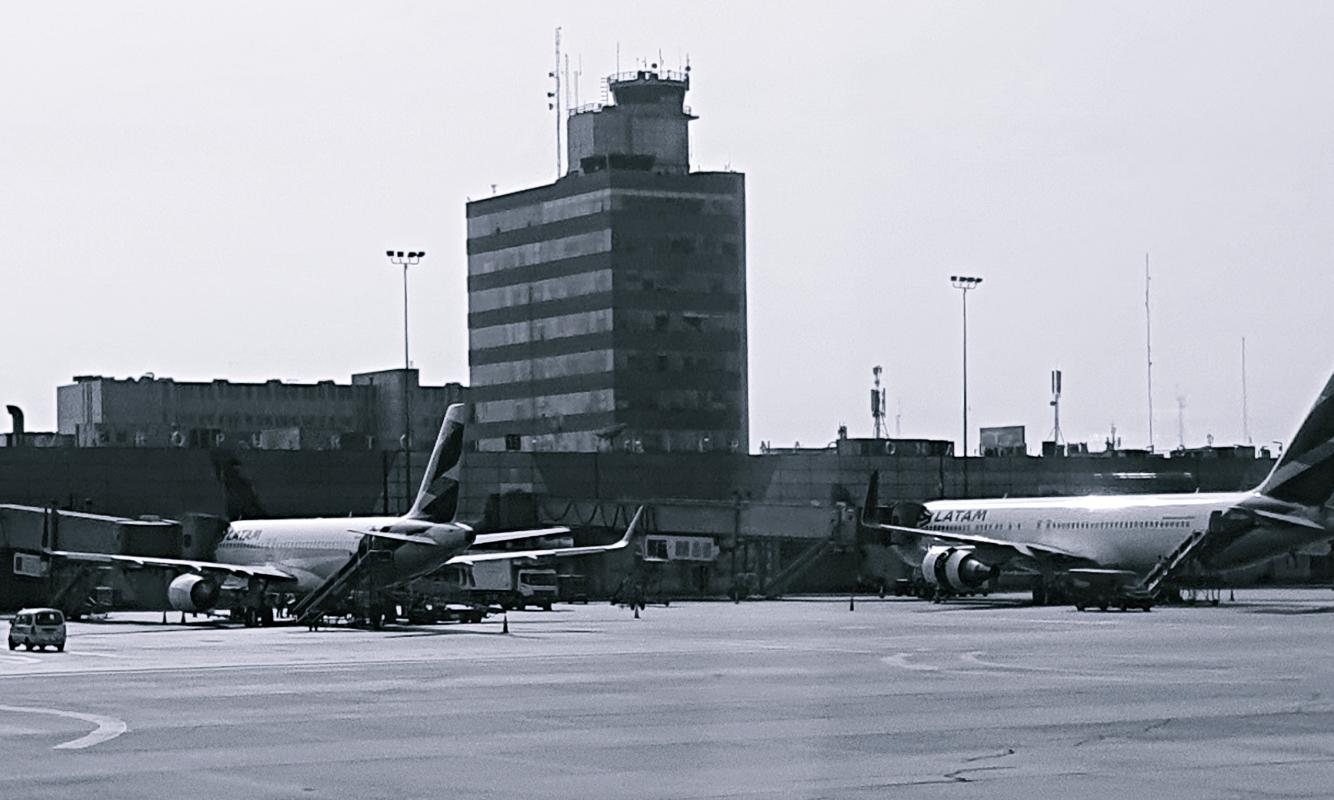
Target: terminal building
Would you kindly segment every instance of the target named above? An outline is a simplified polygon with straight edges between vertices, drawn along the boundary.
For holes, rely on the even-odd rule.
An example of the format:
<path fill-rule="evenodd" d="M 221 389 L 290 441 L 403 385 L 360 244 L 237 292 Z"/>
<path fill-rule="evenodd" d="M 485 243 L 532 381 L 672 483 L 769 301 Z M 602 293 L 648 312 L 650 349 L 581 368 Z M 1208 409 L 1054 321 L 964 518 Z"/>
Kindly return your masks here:
<path fill-rule="evenodd" d="M 449 403 L 463 402 L 466 389 L 457 383 L 434 386 L 420 386 L 418 370 L 393 369 L 352 375 L 350 385 L 324 380 L 314 383 L 296 383 L 274 379 L 261 383 L 236 383 L 222 379 L 205 382 L 181 382 L 147 373 L 139 378 L 121 379 L 90 375 L 74 377 L 74 384 L 57 387 L 58 434 L 71 438 L 76 447 L 188 447 L 285 450 L 391 450 L 400 447 L 405 417 L 410 417 L 412 446 L 430 449 Z"/>
<path fill-rule="evenodd" d="M 684 104 L 689 74 L 643 70 L 609 77 L 610 104 L 576 108 L 568 119 L 568 172 L 552 184 L 475 201 L 467 204 L 470 386 L 476 448 L 481 451 L 593 452 L 612 449 L 631 452 L 748 452 L 744 175 L 732 172 L 690 172 L 688 124 L 695 118 Z"/>
<path fill-rule="evenodd" d="M 1110 441 L 1105 454 L 1054 446 L 1041 457 L 1029 456 L 1021 427 L 992 428 L 981 457 L 960 457 L 946 441 L 838 438 L 831 448 L 761 448 L 751 456 L 748 426 L 744 175 L 689 170 L 689 75 L 655 70 L 615 75 L 608 82 L 610 104 L 578 108 L 567 118 L 569 170 L 551 184 L 467 203 L 470 385 L 421 386 L 415 369 L 354 374 L 349 382 L 180 382 L 148 375 L 133 380 L 84 375 L 58 390 L 58 433 L 29 434 L 13 408 L 14 432 L 0 439 L 0 504 L 0 530 L 0 590 L 21 578 L 34 593 L 51 580 L 33 562 L 57 526 L 52 508 L 66 509 L 65 539 L 96 529 L 108 551 L 131 552 L 149 533 L 184 543 L 197 514 L 233 519 L 404 513 L 412 503 L 446 407 L 467 400 L 473 409 L 459 501 L 461 520 L 491 519 L 502 527 L 563 523 L 578 536 L 595 529 L 622 529 L 640 504 L 647 508 L 643 559 L 628 553 L 562 564 L 594 596 L 610 596 L 630 569 L 647 569 L 661 596 L 720 596 L 742 587 L 766 597 L 797 591 L 844 591 L 889 580 L 903 569 L 882 544 L 864 541 L 856 521 L 869 476 L 878 470 L 882 498 L 899 500 L 1232 490 L 1255 486 L 1274 464 L 1269 453 L 1248 448 L 1208 448 L 1163 455 L 1118 450 Z M 1305 556 L 1272 563 L 1263 579 L 1330 578 L 1334 556 Z M 134 518 L 146 515 L 181 521 L 176 527 L 129 525 L 99 515 Z M 0 592 L 0 604 L 21 602 Z"/>

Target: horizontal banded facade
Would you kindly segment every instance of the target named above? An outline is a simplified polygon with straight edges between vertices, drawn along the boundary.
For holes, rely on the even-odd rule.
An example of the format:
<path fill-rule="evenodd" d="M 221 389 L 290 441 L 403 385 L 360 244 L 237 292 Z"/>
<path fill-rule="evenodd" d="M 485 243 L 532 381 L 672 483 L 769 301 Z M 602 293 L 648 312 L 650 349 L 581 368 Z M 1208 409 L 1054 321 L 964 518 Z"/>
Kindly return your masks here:
<path fill-rule="evenodd" d="M 657 174 L 640 171 L 606 170 L 584 175 L 571 174 L 548 186 L 472 202 L 468 206 L 469 351 L 474 418 L 471 434 L 479 450 L 593 451 L 611 448 L 644 451 L 747 451 L 744 176 L 734 173 Z"/>

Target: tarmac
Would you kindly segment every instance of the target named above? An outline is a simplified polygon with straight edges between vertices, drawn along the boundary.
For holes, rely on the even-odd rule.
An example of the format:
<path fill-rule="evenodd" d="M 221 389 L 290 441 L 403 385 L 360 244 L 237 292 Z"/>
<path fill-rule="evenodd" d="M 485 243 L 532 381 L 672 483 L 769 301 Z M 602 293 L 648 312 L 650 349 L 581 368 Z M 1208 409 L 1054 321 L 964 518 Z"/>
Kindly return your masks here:
<path fill-rule="evenodd" d="M 905 599 L 821 598 L 755 603 L 677 603 L 633 613 L 603 604 L 510 614 L 508 635 L 497 617 L 480 624 L 366 630 L 286 626 L 252 629 L 200 620 L 180 625 L 180 615 L 119 615 L 105 622 L 71 623 L 67 652 L 0 651 L 0 798 L 37 798 L 581 798 L 1153 798 L 1329 797 L 1334 794 L 1334 591 L 1244 590 L 1218 607 L 1157 607 L 1150 613 L 1027 607 L 1016 598 L 937 605 Z"/>

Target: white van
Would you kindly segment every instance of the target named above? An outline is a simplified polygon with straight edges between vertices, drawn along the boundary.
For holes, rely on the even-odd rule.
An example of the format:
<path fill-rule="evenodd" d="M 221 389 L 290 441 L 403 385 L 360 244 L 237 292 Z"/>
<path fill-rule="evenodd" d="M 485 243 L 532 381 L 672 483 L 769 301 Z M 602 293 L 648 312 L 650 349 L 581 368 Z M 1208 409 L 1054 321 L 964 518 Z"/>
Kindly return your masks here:
<path fill-rule="evenodd" d="M 49 608 L 21 609 L 12 619 L 8 636 L 8 648 L 14 651 L 21 643 L 30 651 L 36 648 L 44 648 L 49 645 L 63 652 L 66 641 L 66 626 L 63 614 L 60 610 Z"/>

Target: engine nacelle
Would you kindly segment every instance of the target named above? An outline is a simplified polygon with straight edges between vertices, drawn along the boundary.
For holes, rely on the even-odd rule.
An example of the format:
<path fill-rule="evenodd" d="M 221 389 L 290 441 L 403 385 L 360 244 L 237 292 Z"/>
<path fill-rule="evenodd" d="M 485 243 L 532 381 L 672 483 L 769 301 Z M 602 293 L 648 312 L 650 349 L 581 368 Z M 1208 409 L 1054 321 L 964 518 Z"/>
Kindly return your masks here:
<path fill-rule="evenodd" d="M 212 608 L 218 601 L 221 587 L 218 582 L 208 577 L 196 574 L 182 574 L 173 579 L 168 587 L 168 599 L 173 609 L 189 612 L 201 612 Z"/>
<path fill-rule="evenodd" d="M 931 546 L 922 562 L 922 575 L 929 584 L 942 587 L 954 592 L 971 592 L 997 573 L 998 569 L 984 563 L 973 556 L 973 547 L 941 546 Z"/>

